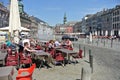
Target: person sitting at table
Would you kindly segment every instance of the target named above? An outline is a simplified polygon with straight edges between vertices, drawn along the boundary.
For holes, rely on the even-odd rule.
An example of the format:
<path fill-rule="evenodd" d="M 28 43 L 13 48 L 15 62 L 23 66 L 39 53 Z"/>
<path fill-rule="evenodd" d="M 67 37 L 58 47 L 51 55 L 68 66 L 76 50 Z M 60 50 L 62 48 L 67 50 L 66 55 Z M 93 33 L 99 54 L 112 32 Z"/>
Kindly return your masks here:
<path fill-rule="evenodd" d="M 55 47 L 54 42 L 53 40 L 50 40 L 48 46 L 48 51 L 50 51 Z"/>
<path fill-rule="evenodd" d="M 67 49 L 72 50 L 73 50 L 73 46 L 72 42 L 68 39 L 67 38 L 66 43 Z"/>
<path fill-rule="evenodd" d="M 62 47 L 63 46 L 66 46 L 66 40 L 68 39 L 63 39 L 61 42 Z"/>
<path fill-rule="evenodd" d="M 61 46 L 61 44 L 57 39 L 54 44 L 55 44 L 55 47 Z"/>
<path fill-rule="evenodd" d="M 6 40 L 6 46 L 10 48 L 15 49 L 16 47 L 13 41 L 12 39 L 12 41 L 8 40 Z"/>
<path fill-rule="evenodd" d="M 24 50 L 25 56 L 31 56 L 29 54 L 33 52 L 35 52 L 37 51 L 33 49 L 32 50 L 30 46 L 29 48 L 29 45 L 26 41 L 24 44 Z M 53 68 L 48 64 L 48 60 L 47 62 L 46 57 L 43 61 L 42 59 L 43 65 L 44 65 L 48 68 Z"/>
<path fill-rule="evenodd" d="M 28 43 L 29 42 L 25 42 L 24 45 L 24 52 L 26 56 L 33 52 L 36 52 L 36 50 L 32 49 L 31 48 Z"/>
<path fill-rule="evenodd" d="M 36 50 L 42 50 L 41 46 L 38 44 L 36 44 L 35 49 Z"/>

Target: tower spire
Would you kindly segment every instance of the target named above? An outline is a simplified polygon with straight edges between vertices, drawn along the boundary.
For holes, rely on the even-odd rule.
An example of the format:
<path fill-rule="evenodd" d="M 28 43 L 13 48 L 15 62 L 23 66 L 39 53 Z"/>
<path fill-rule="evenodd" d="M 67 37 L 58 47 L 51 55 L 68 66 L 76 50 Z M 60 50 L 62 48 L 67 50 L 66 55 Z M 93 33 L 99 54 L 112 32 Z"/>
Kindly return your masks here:
<path fill-rule="evenodd" d="M 66 24 L 67 20 L 66 13 L 64 13 L 64 17 L 63 24 Z"/>
<path fill-rule="evenodd" d="M 20 13 L 24 13 L 24 5 L 20 2 L 22 2 L 22 0 L 18 0 L 19 11 Z"/>

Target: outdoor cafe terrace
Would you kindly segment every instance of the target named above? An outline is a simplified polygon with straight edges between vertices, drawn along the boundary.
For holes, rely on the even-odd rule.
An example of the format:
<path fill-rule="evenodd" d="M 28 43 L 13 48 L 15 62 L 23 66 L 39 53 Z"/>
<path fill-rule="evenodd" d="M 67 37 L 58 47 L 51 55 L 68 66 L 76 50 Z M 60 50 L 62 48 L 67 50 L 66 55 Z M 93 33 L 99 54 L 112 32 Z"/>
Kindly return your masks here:
<path fill-rule="evenodd" d="M 72 47 L 67 45 L 63 45 L 57 46 L 51 49 L 49 49 L 49 47 L 50 41 L 39 41 L 33 42 L 36 40 L 31 40 L 30 47 L 36 51 L 32 52 L 31 52 L 27 55 L 25 55 L 25 52 L 20 50 L 15 49 L 12 48 L 7 46 L 5 43 L 1 44 L 0 55 L 0 80 L 27 80 L 41 80 L 39 79 L 46 80 L 58 80 L 62 79 L 64 80 L 68 79 L 71 80 L 80 79 L 80 68 L 81 68 L 83 64 L 82 57 L 82 50 L 75 51 Z M 16 46 L 20 48 L 21 46 L 24 48 L 22 45 Z M 3 72 L 4 71 L 6 72 Z M 72 75 L 74 76 L 71 76 Z"/>

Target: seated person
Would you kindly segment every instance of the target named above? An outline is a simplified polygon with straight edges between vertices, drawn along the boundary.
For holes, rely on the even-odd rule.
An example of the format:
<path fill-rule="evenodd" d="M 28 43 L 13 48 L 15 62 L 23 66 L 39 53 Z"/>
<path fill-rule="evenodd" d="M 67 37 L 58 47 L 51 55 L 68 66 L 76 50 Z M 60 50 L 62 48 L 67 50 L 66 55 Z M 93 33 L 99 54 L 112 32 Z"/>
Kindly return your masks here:
<path fill-rule="evenodd" d="M 25 42 L 24 45 L 24 51 L 25 55 L 28 55 L 32 52 L 36 52 L 36 50 L 30 48 L 29 44 L 27 43 L 29 42 Z"/>
<path fill-rule="evenodd" d="M 41 46 L 38 44 L 36 44 L 35 49 L 36 50 L 42 50 Z"/>
<path fill-rule="evenodd" d="M 47 50 L 51 51 L 55 46 L 54 47 L 54 42 L 55 41 L 51 40 L 50 39 L 48 47 L 49 49 Z"/>
<path fill-rule="evenodd" d="M 61 45 L 61 43 L 60 42 L 56 40 L 55 43 L 55 47 L 57 47 Z"/>
<path fill-rule="evenodd" d="M 72 50 L 73 49 L 73 45 L 71 41 L 68 39 L 67 38 L 66 43 L 67 48 Z"/>
<path fill-rule="evenodd" d="M 16 48 L 15 44 L 8 40 L 6 40 L 6 46 L 12 48 L 12 49 L 16 49 Z"/>
<path fill-rule="evenodd" d="M 62 39 L 61 46 L 66 46 L 67 44 L 66 43 L 66 39 L 64 39 L 63 41 Z"/>

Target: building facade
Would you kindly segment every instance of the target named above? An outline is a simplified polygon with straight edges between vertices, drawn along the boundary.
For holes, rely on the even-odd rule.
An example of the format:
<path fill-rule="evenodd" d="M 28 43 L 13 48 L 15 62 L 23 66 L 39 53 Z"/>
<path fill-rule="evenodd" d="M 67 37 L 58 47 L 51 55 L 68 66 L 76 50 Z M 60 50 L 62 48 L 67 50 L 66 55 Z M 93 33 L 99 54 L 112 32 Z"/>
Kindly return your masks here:
<path fill-rule="evenodd" d="M 103 12 L 101 16 L 102 20 L 102 35 L 105 36 L 112 36 L 113 35 L 111 31 L 112 31 L 112 9 L 106 9 L 108 10 L 103 10 Z"/>
<path fill-rule="evenodd" d="M 73 29 L 74 25 L 78 22 L 74 21 L 70 21 L 72 22 L 68 22 L 65 24 L 57 24 L 55 27 L 55 33 L 60 34 L 69 33 L 73 33 Z"/>
<path fill-rule="evenodd" d="M 46 22 L 40 21 L 38 25 L 38 38 L 41 40 L 48 40 L 46 41 L 51 40 L 55 39 L 54 32 L 54 31 L 53 27 L 49 26 Z"/>
<path fill-rule="evenodd" d="M 73 33 L 82 33 L 82 22 L 80 21 L 81 22 L 77 22 L 73 27 Z"/>
<path fill-rule="evenodd" d="M 92 34 L 92 35 L 107 36 L 120 36 L 120 5 L 118 5 L 114 8 L 110 9 L 103 9 L 103 11 L 97 12 L 96 14 L 90 15 L 86 15 L 82 20 L 82 24 L 81 22 L 82 26 L 82 32 L 86 33 L 87 34 L 91 32 Z"/>
<path fill-rule="evenodd" d="M 112 26 L 113 30 L 112 31 L 112 35 L 119 36 L 120 36 L 120 5 L 117 5 L 114 9 L 112 15 Z"/>
<path fill-rule="evenodd" d="M 4 7 L 3 3 L 0 2 L 0 28 L 3 27 L 9 26 L 8 25 L 9 12 L 5 6 Z"/>

